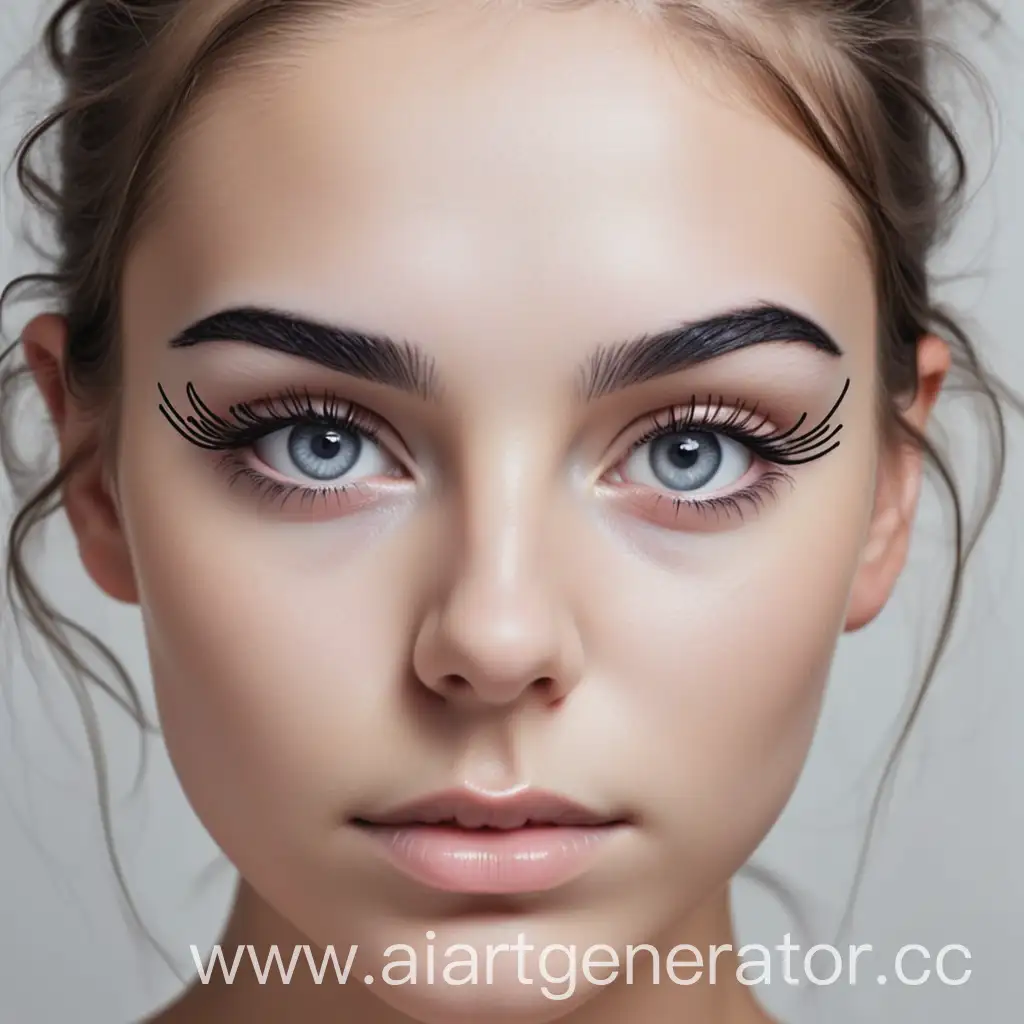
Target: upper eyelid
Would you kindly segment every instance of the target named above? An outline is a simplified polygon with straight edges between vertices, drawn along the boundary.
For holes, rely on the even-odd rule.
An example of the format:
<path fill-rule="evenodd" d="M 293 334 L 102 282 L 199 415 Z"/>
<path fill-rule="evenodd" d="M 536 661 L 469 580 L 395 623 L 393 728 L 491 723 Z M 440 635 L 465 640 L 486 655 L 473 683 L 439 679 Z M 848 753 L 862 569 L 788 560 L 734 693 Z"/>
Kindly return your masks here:
<path fill-rule="evenodd" d="M 681 422 L 674 423 L 661 430 L 654 430 L 652 434 L 667 433 L 684 425 L 696 429 L 699 425 L 731 435 L 763 456 L 780 465 L 797 465 L 814 461 L 828 454 L 841 445 L 837 438 L 844 426 L 834 419 L 850 390 L 852 381 L 847 377 L 838 397 L 826 413 L 810 426 L 804 426 L 810 418 L 805 411 L 786 429 L 771 428 L 771 418 L 758 413 L 758 402 L 749 407 L 738 401 L 722 422 L 717 418 L 726 408 L 725 398 L 720 396 L 716 405 L 712 397 L 705 405 L 715 405 L 714 413 L 701 419 L 695 417 L 695 397 L 691 397 L 688 416 Z M 684 408 L 679 403 L 647 416 L 648 423 L 657 424 L 658 417 L 667 414 L 678 421 L 677 410 Z"/>
<path fill-rule="evenodd" d="M 229 447 L 228 443 L 206 444 L 212 437 L 251 432 L 251 439 L 305 420 L 320 418 L 363 433 L 375 440 L 389 441 L 394 455 L 403 461 L 412 461 L 412 454 L 402 435 L 383 416 L 362 404 L 345 399 L 327 390 L 289 389 L 231 405 L 226 412 L 233 422 L 209 408 L 189 381 L 185 394 L 196 416 L 181 416 L 161 384 L 157 384 L 162 400 L 159 410 L 177 431 L 200 447 Z M 807 419 L 806 412 L 787 430 L 776 430 L 771 416 L 759 410 L 759 402 L 727 401 L 723 395 L 692 396 L 686 403 L 675 402 L 637 417 L 616 434 L 610 445 L 621 449 L 625 438 L 633 435 L 628 451 L 657 435 L 688 427 L 716 430 L 744 442 L 757 441 L 804 454 L 835 438 L 843 426 L 831 422 L 852 383 L 847 379 L 840 395 L 827 414 L 816 425 L 797 433 Z"/>
<path fill-rule="evenodd" d="M 770 415 L 758 410 L 756 403 L 748 406 L 740 402 L 729 404 L 722 398 L 698 399 L 694 395 L 690 401 L 663 406 L 635 419 L 616 435 L 613 447 L 622 446 L 624 438 L 634 436 L 629 443 L 629 450 L 648 442 L 659 434 L 685 428 L 715 430 L 730 435 L 740 439 L 773 434 L 777 429 Z M 690 410 L 689 415 L 684 415 L 685 410 Z M 751 429 L 740 429 L 745 425 Z"/>
<path fill-rule="evenodd" d="M 836 416 L 850 391 L 852 381 L 848 376 L 838 397 L 825 414 L 815 422 L 806 412 L 801 414 L 789 428 L 765 430 L 772 422 L 769 417 L 759 412 L 759 402 L 754 402 L 752 406 L 746 406 L 739 400 L 724 421 L 726 426 L 737 426 L 748 427 L 760 419 L 760 423 L 752 430 L 736 429 L 737 435 L 785 447 L 791 447 L 792 451 L 806 451 L 835 437 L 843 428 L 843 424 L 836 422 Z M 720 395 L 714 414 L 704 421 L 721 429 L 722 425 L 716 417 L 727 407 L 724 397 Z M 648 419 L 654 420 L 665 412 L 675 416 L 675 411 L 684 408 L 677 403 L 659 413 L 652 413 Z M 692 396 L 688 408 L 692 414 L 696 409 Z M 709 407 L 715 402 L 713 398 L 706 403 Z M 809 420 L 814 425 L 804 426 Z"/>
<path fill-rule="evenodd" d="M 400 436 L 386 420 L 372 410 L 328 392 L 292 389 L 229 405 L 223 415 L 206 404 L 193 383 L 189 382 L 184 390 L 190 415 L 184 415 L 170 398 L 162 384 L 157 384 L 161 400 L 159 411 L 174 430 L 192 444 L 200 448 L 213 451 L 246 448 L 263 438 L 297 423 L 314 419 L 338 424 L 345 429 L 354 430 L 377 443 L 385 443 L 395 458 L 407 462 L 409 454 Z"/>
<path fill-rule="evenodd" d="M 707 407 L 707 414 L 698 412 L 691 425 L 695 430 L 704 427 L 709 430 L 715 429 L 728 434 L 729 419 L 753 425 L 751 430 L 734 430 L 732 435 L 741 443 L 744 438 L 751 438 L 766 430 L 770 434 L 775 432 L 774 421 L 757 410 L 757 403 L 747 406 L 740 402 L 728 404 L 722 396 L 699 402 L 693 400 L 685 406 L 677 403 L 654 410 L 634 419 L 616 435 L 611 447 L 620 448 L 624 437 L 636 432 L 637 436 L 617 458 L 624 458 L 643 442 L 643 434 L 670 433 L 675 427 L 668 425 L 664 427 L 656 426 L 656 420 L 667 415 L 677 419 L 677 411 L 687 407 L 696 410 Z M 349 429 L 361 430 L 362 425 L 359 418 L 368 417 L 373 425 L 372 439 L 378 441 L 389 437 L 399 439 L 402 460 L 412 458 L 408 448 L 396 430 L 381 416 L 365 406 L 326 394 L 321 398 L 337 404 L 337 408 L 354 410 L 359 416 L 354 424 L 338 416 L 338 422 Z M 283 417 L 280 429 L 286 429 L 287 423 Z M 264 400 L 246 404 L 257 406 Z M 301 420 L 301 414 L 293 419 Z"/>

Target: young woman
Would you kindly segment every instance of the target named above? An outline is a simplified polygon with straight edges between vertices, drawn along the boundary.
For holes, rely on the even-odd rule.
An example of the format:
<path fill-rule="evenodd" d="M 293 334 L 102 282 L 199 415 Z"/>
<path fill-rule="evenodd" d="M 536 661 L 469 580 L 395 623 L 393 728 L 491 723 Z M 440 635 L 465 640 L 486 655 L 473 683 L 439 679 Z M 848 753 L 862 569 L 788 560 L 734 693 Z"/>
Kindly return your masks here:
<path fill-rule="evenodd" d="M 10 532 L 12 599 L 74 660 L 69 631 L 23 570 L 21 545 L 58 501 L 69 516 L 86 570 L 107 595 L 142 608 L 163 736 L 189 802 L 243 879 L 223 945 L 358 949 L 348 984 L 317 984 L 300 966 L 291 985 L 261 985 L 253 975 L 192 987 L 159 1022 L 362 1021 L 760 1022 L 767 1019 L 733 954 L 728 884 L 787 804 L 810 744 L 838 636 L 874 620 L 903 569 L 925 460 L 928 419 L 953 363 L 994 403 L 996 394 L 966 336 L 933 301 L 926 264 L 944 222 L 946 189 L 930 156 L 936 135 L 960 149 L 928 95 L 919 0 L 481 4 L 239 0 L 68 0 L 46 36 L 67 93 L 21 149 L 22 184 L 52 215 L 60 246 L 50 312 L 33 318 L 9 353 L 9 383 L 35 381 L 58 437 L 59 468 L 23 505 Z M 543 984 L 546 950 L 570 948 L 590 974 L 564 999 Z M 643 945 L 693 984 L 653 982 L 649 954 L 625 977 L 629 948 Z M 53 130 L 61 137 L 55 177 L 32 156 Z M 394 957 L 419 961 L 418 981 L 395 984 Z"/>

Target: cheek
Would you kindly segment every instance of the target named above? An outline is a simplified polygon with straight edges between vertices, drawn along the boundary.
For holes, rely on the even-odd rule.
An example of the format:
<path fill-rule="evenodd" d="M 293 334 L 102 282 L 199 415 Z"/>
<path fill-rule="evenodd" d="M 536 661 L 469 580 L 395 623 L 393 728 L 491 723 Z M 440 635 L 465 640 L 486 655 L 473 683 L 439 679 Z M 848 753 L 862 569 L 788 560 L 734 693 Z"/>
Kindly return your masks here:
<path fill-rule="evenodd" d="M 791 504 L 730 534 L 683 539 L 670 566 L 636 558 L 609 563 L 583 581 L 590 591 L 601 595 L 590 630 L 602 643 L 596 654 L 605 701 L 618 704 L 617 762 L 630 765 L 632 793 L 649 795 L 645 818 L 698 876 L 702 868 L 723 878 L 745 861 L 772 826 L 792 792 L 809 749 L 859 558 L 871 491 L 865 475 L 863 489 L 825 491 L 816 509 L 812 494 L 794 495 Z"/>
<path fill-rule="evenodd" d="M 382 562 L 366 527 L 356 529 L 346 522 L 305 525 L 274 522 L 208 497 L 179 493 L 175 502 L 164 501 L 151 489 L 135 488 L 131 496 L 132 544 L 160 716 L 167 747 L 183 787 L 201 820 L 229 855 L 251 847 L 250 859 L 269 844 L 251 842 L 268 828 L 302 846 L 338 824 L 330 817 L 360 785 L 358 766 L 379 763 L 383 728 L 399 720 L 412 623 L 407 588 L 390 583 L 403 578 Z"/>

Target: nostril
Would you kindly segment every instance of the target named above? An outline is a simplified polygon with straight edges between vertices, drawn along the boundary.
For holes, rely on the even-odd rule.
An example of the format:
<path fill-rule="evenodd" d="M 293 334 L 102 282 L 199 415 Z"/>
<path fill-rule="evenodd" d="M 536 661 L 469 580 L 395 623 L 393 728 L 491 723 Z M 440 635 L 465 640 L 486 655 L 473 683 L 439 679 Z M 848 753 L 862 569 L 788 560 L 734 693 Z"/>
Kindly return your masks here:
<path fill-rule="evenodd" d="M 531 678 L 524 673 L 517 678 L 511 673 L 506 677 L 490 676 L 482 672 L 480 678 L 456 672 L 449 672 L 435 676 L 434 680 L 422 681 L 424 689 L 439 703 L 466 703 L 496 705 L 507 705 L 523 700 L 540 703 L 550 708 L 560 707 L 565 698 L 568 690 L 556 675 L 535 675 Z"/>
<path fill-rule="evenodd" d="M 562 688 L 554 677 L 550 676 L 545 676 L 535 681 L 534 685 L 534 689 L 540 696 L 550 707 L 555 708 L 560 706 L 564 702 L 566 695 Z"/>

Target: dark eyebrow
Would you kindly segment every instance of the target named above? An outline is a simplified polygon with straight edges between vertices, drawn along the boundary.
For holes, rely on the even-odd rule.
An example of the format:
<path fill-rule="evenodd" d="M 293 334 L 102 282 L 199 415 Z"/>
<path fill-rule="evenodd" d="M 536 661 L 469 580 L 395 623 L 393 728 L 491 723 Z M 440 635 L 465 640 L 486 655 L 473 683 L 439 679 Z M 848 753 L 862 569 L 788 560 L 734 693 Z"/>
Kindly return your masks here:
<path fill-rule="evenodd" d="M 434 358 L 411 343 L 316 321 L 280 310 L 248 306 L 229 309 L 210 315 L 185 329 L 170 341 L 171 347 L 180 348 L 216 341 L 244 342 L 313 361 L 350 376 L 402 390 L 430 401 L 439 401 L 440 391 Z M 580 393 L 587 402 L 754 345 L 775 342 L 801 343 L 834 357 L 843 355 L 839 346 L 823 328 L 805 316 L 782 306 L 763 303 L 718 314 L 626 342 L 597 348 L 580 371 Z"/>
<path fill-rule="evenodd" d="M 171 347 L 180 348 L 216 341 L 240 341 L 309 360 L 354 377 L 412 393 L 429 401 L 437 401 L 439 394 L 434 359 L 412 344 L 319 322 L 274 309 L 251 307 L 241 307 L 221 311 L 205 318 L 187 328 L 170 341 Z"/>
<path fill-rule="evenodd" d="M 823 328 L 805 316 L 785 307 L 766 303 L 758 304 L 720 313 L 705 319 L 686 323 L 656 334 L 597 349 L 580 371 L 580 393 L 583 400 L 592 401 L 628 387 L 670 374 L 754 345 L 776 342 L 801 343 L 835 358 L 842 355 L 842 349 Z"/>

